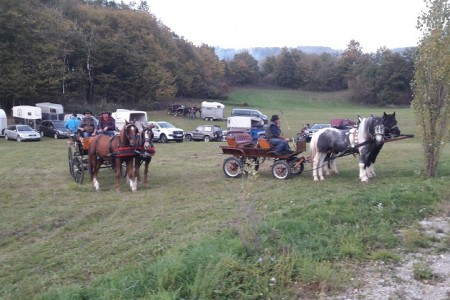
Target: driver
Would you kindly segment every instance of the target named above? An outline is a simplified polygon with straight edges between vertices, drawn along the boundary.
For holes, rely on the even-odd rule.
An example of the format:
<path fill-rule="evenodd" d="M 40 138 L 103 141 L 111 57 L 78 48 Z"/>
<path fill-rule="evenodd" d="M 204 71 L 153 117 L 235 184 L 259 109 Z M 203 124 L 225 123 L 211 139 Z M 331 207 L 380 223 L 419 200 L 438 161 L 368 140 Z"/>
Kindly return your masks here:
<path fill-rule="evenodd" d="M 89 137 L 93 134 L 96 127 L 96 122 L 92 115 L 91 111 L 87 110 L 85 113 L 85 116 L 81 122 L 78 128 L 79 131 L 81 131 L 83 137 Z"/>

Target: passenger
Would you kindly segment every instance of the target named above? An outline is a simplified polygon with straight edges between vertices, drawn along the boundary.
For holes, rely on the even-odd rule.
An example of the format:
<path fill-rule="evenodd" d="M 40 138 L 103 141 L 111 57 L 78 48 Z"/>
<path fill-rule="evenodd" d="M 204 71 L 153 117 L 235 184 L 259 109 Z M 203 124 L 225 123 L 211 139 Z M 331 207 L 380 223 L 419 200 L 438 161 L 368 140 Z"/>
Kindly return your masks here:
<path fill-rule="evenodd" d="M 66 121 L 65 126 L 66 128 L 72 132 L 74 138 L 76 138 L 77 134 L 78 126 L 80 125 L 80 121 L 77 117 L 77 113 L 73 113 L 70 118 L 70 119 Z"/>
<path fill-rule="evenodd" d="M 115 130 L 116 126 L 115 124 L 115 120 L 108 111 L 104 111 L 101 113 L 101 117 L 98 123 L 97 127 L 97 131 L 93 135 L 101 133 L 108 135 L 112 137 L 116 134 Z"/>
<path fill-rule="evenodd" d="M 96 122 L 94 118 L 93 119 L 92 114 L 90 111 L 86 111 L 85 113 L 85 117 L 83 119 L 80 123 L 78 130 L 82 132 L 82 136 L 85 137 L 89 137 L 93 134 L 96 127 Z"/>
<path fill-rule="evenodd" d="M 266 132 L 266 136 L 270 143 L 270 144 L 274 146 L 275 148 L 274 150 L 276 155 L 290 154 L 294 153 L 290 148 L 288 143 L 289 139 L 283 136 L 282 136 L 281 132 L 279 119 L 278 115 L 273 115 L 271 119 L 271 124 L 267 127 Z"/>

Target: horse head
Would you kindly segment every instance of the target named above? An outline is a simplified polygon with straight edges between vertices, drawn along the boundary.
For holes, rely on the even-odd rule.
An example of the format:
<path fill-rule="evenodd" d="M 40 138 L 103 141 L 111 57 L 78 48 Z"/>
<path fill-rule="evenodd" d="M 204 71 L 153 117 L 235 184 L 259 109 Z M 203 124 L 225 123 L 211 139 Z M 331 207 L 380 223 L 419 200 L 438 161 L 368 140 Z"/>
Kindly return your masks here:
<path fill-rule="evenodd" d="M 144 149 L 146 151 L 152 148 L 153 148 L 153 142 L 152 144 L 154 134 L 152 130 L 153 126 L 149 125 L 150 126 L 144 127 L 144 125 L 141 134 L 141 138 L 143 145 L 142 145 Z"/>
<path fill-rule="evenodd" d="M 395 117 L 395 112 L 392 114 L 386 114 L 384 111 L 383 116 L 383 121 L 385 128 L 385 134 L 389 136 L 396 136 L 400 135 L 400 130 L 397 124 L 396 115 Z"/>
<path fill-rule="evenodd" d="M 139 132 L 136 126 L 132 123 L 130 123 L 126 121 L 124 126 L 119 134 L 122 145 L 127 146 L 135 147 L 137 145 L 138 141 L 138 136 Z"/>

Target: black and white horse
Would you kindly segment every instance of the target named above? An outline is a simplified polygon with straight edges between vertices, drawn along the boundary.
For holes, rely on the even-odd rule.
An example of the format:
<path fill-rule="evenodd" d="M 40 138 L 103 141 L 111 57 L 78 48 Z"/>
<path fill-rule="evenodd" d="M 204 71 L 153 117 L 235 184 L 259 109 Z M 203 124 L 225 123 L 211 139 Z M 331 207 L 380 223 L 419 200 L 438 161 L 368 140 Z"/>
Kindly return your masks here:
<path fill-rule="evenodd" d="M 384 113 L 382 117 L 359 118 L 359 126 L 348 131 L 340 130 L 333 128 L 325 128 L 318 131 L 313 135 L 310 144 L 311 157 L 313 160 L 313 181 L 324 180 L 323 173 L 325 169 L 325 175 L 329 175 L 330 168 L 336 174 L 338 174 L 335 163 L 335 158 L 348 154 L 359 153 L 359 177 L 362 182 L 367 182 L 369 178 L 375 176 L 374 164 L 379 153 L 384 143 L 384 139 L 394 136 L 398 136 L 400 133 L 394 113 L 390 115 Z"/>

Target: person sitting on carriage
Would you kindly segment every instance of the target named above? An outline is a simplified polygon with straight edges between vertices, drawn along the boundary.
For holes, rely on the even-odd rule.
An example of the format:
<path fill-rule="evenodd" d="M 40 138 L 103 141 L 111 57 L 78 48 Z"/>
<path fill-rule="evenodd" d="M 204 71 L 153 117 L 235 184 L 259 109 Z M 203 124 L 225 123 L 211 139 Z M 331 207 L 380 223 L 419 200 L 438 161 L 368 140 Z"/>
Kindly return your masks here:
<path fill-rule="evenodd" d="M 70 119 L 66 121 L 65 126 L 68 130 L 70 130 L 73 135 L 74 140 L 77 136 L 77 132 L 80 121 L 77 117 L 77 113 L 73 113 L 70 118 Z"/>
<path fill-rule="evenodd" d="M 96 131 L 91 135 L 96 135 L 96 133 L 100 134 L 100 133 L 108 135 L 111 137 L 115 136 L 116 132 L 115 131 L 116 126 L 115 124 L 115 120 L 108 111 L 104 111 L 101 113 L 101 117 L 99 120 Z"/>
<path fill-rule="evenodd" d="M 82 136 L 85 137 L 89 137 L 94 133 L 96 126 L 97 125 L 95 120 L 92 116 L 92 115 L 91 111 L 87 111 L 85 112 L 85 116 L 83 119 L 80 123 L 78 130 L 82 132 Z"/>
<path fill-rule="evenodd" d="M 273 115 L 271 118 L 271 122 L 269 126 L 267 128 L 265 134 L 271 145 L 275 147 L 274 152 L 275 150 L 275 155 L 291 154 L 294 153 L 290 148 L 288 143 L 289 139 L 289 138 L 284 137 L 281 132 L 279 119 L 278 115 Z"/>

